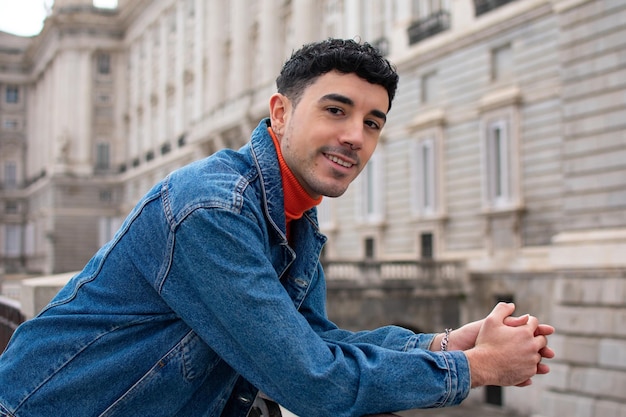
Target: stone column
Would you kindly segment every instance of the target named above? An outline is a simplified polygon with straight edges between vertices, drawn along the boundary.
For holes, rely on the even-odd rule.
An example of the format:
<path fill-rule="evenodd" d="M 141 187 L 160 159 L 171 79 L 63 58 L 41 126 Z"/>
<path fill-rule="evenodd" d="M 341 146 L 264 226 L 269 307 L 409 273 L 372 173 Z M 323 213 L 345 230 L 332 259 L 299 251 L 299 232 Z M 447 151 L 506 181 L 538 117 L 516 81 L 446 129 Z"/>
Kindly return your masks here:
<path fill-rule="evenodd" d="M 316 25 L 320 24 L 317 14 L 317 3 L 312 0 L 293 0 L 294 41 L 294 48 L 298 49 L 305 43 L 316 40 L 317 34 Z"/>
<path fill-rule="evenodd" d="M 194 54 L 193 73 L 194 71 L 194 97 L 192 121 L 195 123 L 200 120 L 204 111 L 204 91 L 205 87 L 204 70 L 204 63 L 205 57 L 204 53 L 205 29 L 205 0 L 195 0 Z"/>
<path fill-rule="evenodd" d="M 223 6 L 227 8 L 228 2 L 211 1 L 208 5 L 208 20 L 207 24 L 208 32 L 206 47 L 206 54 L 208 62 L 208 72 L 207 105 L 207 110 L 214 110 L 218 103 L 224 100 L 223 94 L 225 81 L 222 77 L 224 72 L 223 68 L 226 64 L 223 59 L 223 55 L 224 35 L 221 30 L 223 19 Z"/>
<path fill-rule="evenodd" d="M 169 50 L 168 51 L 167 33 L 168 35 L 167 18 L 165 14 L 159 17 L 159 23 L 157 36 L 160 38 L 159 43 L 159 79 L 155 81 L 158 83 L 156 88 L 158 100 L 158 134 L 159 146 L 167 142 L 172 142 L 173 138 L 167 136 L 167 66 Z"/>
<path fill-rule="evenodd" d="M 149 30 L 144 33 L 141 41 L 143 44 L 144 52 L 141 79 L 144 84 L 143 95 L 141 98 L 144 111 L 143 124 L 142 153 L 141 157 L 144 158 L 147 151 L 155 149 L 155 132 L 153 130 L 153 119 L 156 115 L 153 112 L 151 97 L 154 90 L 154 83 L 152 67 L 153 63 L 153 42 L 150 35 L 152 32 Z"/>
<path fill-rule="evenodd" d="M 259 45 L 261 49 L 261 68 L 258 69 L 258 74 L 262 80 L 272 80 L 278 75 L 278 71 L 282 63 L 281 48 L 282 43 L 280 40 L 280 27 L 279 16 L 276 12 L 278 8 L 276 0 L 261 0 L 259 11 Z"/>
<path fill-rule="evenodd" d="M 229 91 L 228 96 L 232 98 L 238 97 L 248 88 L 250 84 L 248 68 L 250 56 L 249 43 L 249 21 L 250 17 L 246 10 L 249 6 L 245 0 L 234 0 L 230 2 L 231 9 L 230 13 L 231 19 L 230 27 L 231 45 L 229 80 Z"/>
<path fill-rule="evenodd" d="M 185 91 L 184 76 L 185 64 L 184 60 L 185 56 L 185 2 L 180 1 L 176 3 L 176 37 L 175 68 L 175 80 L 173 80 L 175 88 L 175 106 L 176 110 L 175 121 L 175 127 L 174 132 L 177 137 L 184 129 L 183 123 L 184 119 L 183 114 L 185 107 L 184 93 Z"/>
<path fill-rule="evenodd" d="M 129 76 L 130 84 L 129 111 L 129 125 L 128 152 L 126 156 L 130 159 L 132 159 L 139 156 L 139 150 L 138 141 L 139 143 L 137 124 L 138 126 L 138 102 L 138 84 L 139 80 L 138 73 L 137 44 L 133 43 L 129 48 L 128 54 L 128 58 L 130 61 L 130 72 Z"/>

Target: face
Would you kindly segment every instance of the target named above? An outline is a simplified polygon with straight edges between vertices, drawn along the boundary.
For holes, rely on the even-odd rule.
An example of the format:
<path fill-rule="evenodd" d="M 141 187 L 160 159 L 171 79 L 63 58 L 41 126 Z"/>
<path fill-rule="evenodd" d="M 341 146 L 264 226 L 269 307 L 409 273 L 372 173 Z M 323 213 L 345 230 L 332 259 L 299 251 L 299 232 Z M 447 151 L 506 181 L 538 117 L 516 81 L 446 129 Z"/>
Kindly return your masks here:
<path fill-rule="evenodd" d="M 305 190 L 314 198 L 321 196 L 336 197 L 342 195 L 364 167 L 376 148 L 385 121 L 389 103 L 387 91 L 384 87 L 370 83 L 353 74 L 342 74 L 338 72 L 330 72 L 321 76 L 305 90 L 296 106 L 286 97 L 280 94 L 273 95 L 270 101 L 270 112 L 272 127 L 280 143 L 282 153 L 286 163 Z"/>

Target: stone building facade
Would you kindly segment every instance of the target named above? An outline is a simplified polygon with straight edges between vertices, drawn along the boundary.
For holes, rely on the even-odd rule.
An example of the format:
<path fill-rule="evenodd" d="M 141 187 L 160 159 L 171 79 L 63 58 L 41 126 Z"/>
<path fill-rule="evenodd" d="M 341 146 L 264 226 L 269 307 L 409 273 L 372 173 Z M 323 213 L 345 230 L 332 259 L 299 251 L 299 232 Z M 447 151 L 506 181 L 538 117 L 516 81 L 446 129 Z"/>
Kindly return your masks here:
<path fill-rule="evenodd" d="M 515 301 L 520 313 L 529 311 L 558 328 L 551 340 L 558 354 L 548 376 L 536 378 L 534 386 L 473 393 L 529 416 L 626 417 L 626 265 L 626 3 L 620 0 L 131 0 L 119 0 L 117 10 L 97 9 L 87 0 L 58 0 L 40 35 L 28 39 L 0 33 L 0 210 L 0 268 L 6 272 L 52 273 L 76 270 L 109 238 L 140 196 L 169 171 L 221 149 L 240 147 L 260 118 L 265 117 L 276 74 L 291 51 L 304 43 L 330 36 L 362 38 L 378 46 L 395 63 L 401 76 L 400 88 L 377 152 L 359 180 L 340 199 L 326 199 L 319 210 L 321 227 L 330 238 L 324 255 L 327 260 L 463 262 L 469 274 L 469 289 L 455 311 L 460 322 L 483 317 L 498 299 Z M 436 331 L 429 316 L 421 313 L 411 324 L 425 331 Z M 341 304 L 330 308 L 341 316 Z"/>

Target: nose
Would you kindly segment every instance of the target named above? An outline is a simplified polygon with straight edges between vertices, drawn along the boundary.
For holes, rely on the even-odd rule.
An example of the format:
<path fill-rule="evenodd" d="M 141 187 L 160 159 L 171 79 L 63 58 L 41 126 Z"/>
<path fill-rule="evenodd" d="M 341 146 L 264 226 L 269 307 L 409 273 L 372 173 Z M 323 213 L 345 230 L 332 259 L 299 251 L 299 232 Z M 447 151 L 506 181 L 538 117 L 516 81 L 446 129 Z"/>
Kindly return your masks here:
<path fill-rule="evenodd" d="M 363 146 L 364 141 L 363 122 L 357 123 L 351 123 L 347 124 L 345 128 L 342 132 L 340 137 L 340 141 L 342 145 L 349 146 L 351 150 L 360 150 Z"/>

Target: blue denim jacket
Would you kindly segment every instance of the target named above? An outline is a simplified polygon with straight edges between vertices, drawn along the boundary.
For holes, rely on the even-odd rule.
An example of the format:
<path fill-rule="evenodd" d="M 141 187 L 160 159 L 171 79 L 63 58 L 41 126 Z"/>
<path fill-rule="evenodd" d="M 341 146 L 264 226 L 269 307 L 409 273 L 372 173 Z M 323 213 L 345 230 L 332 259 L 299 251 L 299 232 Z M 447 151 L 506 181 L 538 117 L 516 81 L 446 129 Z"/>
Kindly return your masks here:
<path fill-rule="evenodd" d="M 263 120 L 254 132 L 250 142 L 238 151 L 226 150 L 177 170 L 155 185 L 132 211 L 112 241 L 100 249 L 80 273 L 73 278 L 38 316 L 20 326 L 0 359 L 0 415 L 19 417 L 156 416 L 246 416 L 258 389 L 300 416 L 359 416 L 372 413 L 422 407 L 438 407 L 459 404 L 469 393 L 470 379 L 467 359 L 462 352 L 428 352 L 433 334 L 417 335 L 393 325 L 371 331 L 351 332 L 337 328 L 326 316 L 324 275 L 318 258 L 326 238 L 318 231 L 315 208 L 292 224 L 293 244 L 286 241 L 282 184 L 275 149 L 267 130 L 268 120 Z"/>

